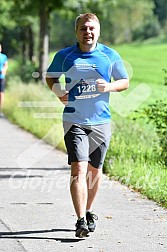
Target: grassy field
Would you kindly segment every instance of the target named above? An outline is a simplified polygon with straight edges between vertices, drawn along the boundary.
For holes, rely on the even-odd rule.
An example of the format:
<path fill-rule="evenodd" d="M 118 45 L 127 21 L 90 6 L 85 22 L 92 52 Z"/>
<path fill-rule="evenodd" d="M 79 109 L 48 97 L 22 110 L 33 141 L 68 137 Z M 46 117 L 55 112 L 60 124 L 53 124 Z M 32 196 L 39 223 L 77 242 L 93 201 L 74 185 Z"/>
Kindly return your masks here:
<path fill-rule="evenodd" d="M 165 86 L 164 85 L 166 76 L 167 78 L 167 73 L 165 74 L 164 68 L 167 72 L 167 59 L 166 61 L 167 53 L 167 44 L 135 44 L 133 45 L 126 45 L 118 46 L 114 47 L 120 54 L 125 61 L 126 62 L 132 67 L 133 73 L 131 80 L 130 90 L 129 88 L 128 92 L 130 92 L 134 87 L 135 86 L 141 84 L 139 83 L 144 83 L 148 85 L 149 85 L 152 90 L 152 94 L 146 102 L 147 104 L 160 98 L 165 100 L 167 96 L 166 91 L 167 91 Z"/>
<path fill-rule="evenodd" d="M 167 71 L 167 64 L 165 56 L 167 48 L 167 44 L 162 44 L 158 45 L 154 44 L 153 45 L 145 44 L 136 44 L 132 45 L 126 45 L 114 47 L 120 53 L 124 60 L 128 61 L 131 65 L 133 69 L 134 73 L 133 77 L 133 81 L 138 82 L 143 82 L 143 81 L 149 84 L 163 84 L 163 81 L 164 73 L 162 69 L 166 69 Z"/>
<path fill-rule="evenodd" d="M 132 107 L 129 113 L 120 114 L 116 108 L 111 106 L 112 116 L 112 120 L 115 126 L 110 146 L 105 161 L 104 170 L 112 179 L 116 179 L 138 191 L 166 207 L 167 207 L 167 169 L 162 164 L 158 153 L 159 147 L 158 139 L 153 125 L 147 123 L 142 119 L 133 120 L 135 115 L 133 104 L 135 101 L 133 91 L 138 92 L 140 84 L 144 82 L 151 91 L 147 98 L 142 101 L 137 107 L 137 111 L 145 107 L 159 99 L 167 99 L 165 80 L 165 73 L 162 69 L 167 69 L 167 44 L 148 44 L 123 45 L 114 47 L 120 54 L 125 61 L 130 73 L 133 71 L 130 82 L 130 88 L 121 94 L 127 99 L 123 104 L 126 113 L 130 102 Z M 48 142 L 61 149 L 65 150 L 62 134 L 62 126 L 60 117 L 63 108 L 55 97 L 46 86 L 31 84 L 26 85 L 18 84 L 18 80 L 16 83 L 8 83 L 8 89 L 6 90 L 5 113 L 10 120 L 36 135 L 40 138 L 44 138 Z M 23 101 L 31 101 L 31 103 L 23 103 Z M 38 103 L 42 101 L 42 105 Z"/>
<path fill-rule="evenodd" d="M 148 197 L 155 200 L 163 205 L 167 207 L 167 170 L 161 163 L 159 155 L 159 143 L 153 125 L 147 123 L 142 119 L 134 121 L 135 114 L 133 111 L 126 117 L 122 117 L 113 111 L 113 119 L 116 126 L 110 146 L 105 161 L 104 168 L 110 177 L 119 180 L 126 185 L 131 186 L 136 190 L 141 192 Z M 141 44 L 139 45 L 135 44 L 133 45 L 126 45 L 114 47 L 121 55 L 125 61 L 132 67 L 133 71 L 130 83 L 131 83 L 130 88 L 124 92 L 125 96 L 129 94 L 142 83 L 145 83 L 151 90 L 151 92 L 147 99 L 144 100 L 136 110 L 139 110 L 153 103 L 157 100 L 167 100 L 167 87 L 164 85 L 167 75 L 163 69 L 167 69 L 167 63 L 166 59 L 167 55 L 167 44 Z"/>

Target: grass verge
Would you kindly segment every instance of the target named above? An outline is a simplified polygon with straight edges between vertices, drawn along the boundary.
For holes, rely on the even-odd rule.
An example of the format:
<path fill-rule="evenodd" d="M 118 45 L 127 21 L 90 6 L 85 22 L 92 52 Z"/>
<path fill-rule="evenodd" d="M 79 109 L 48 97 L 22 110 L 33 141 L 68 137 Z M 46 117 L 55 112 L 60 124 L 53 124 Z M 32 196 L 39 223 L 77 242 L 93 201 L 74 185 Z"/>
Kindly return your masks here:
<path fill-rule="evenodd" d="M 62 116 L 62 111 L 63 107 L 57 98 L 50 91 L 46 86 L 39 84 L 29 84 L 13 83 L 6 92 L 5 97 L 5 101 L 4 112 L 9 120 L 23 128 L 32 133 L 39 138 L 43 138 L 47 142 L 57 148 L 65 151 L 65 148 L 63 138 L 63 132 L 61 116 Z"/>

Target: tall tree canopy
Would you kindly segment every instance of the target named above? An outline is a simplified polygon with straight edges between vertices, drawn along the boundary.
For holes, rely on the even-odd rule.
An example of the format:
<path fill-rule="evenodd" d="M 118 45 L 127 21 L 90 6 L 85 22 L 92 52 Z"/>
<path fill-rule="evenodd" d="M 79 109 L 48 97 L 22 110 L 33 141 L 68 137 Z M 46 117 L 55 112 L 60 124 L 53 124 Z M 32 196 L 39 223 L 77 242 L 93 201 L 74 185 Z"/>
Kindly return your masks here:
<path fill-rule="evenodd" d="M 15 10 L 18 14 L 20 11 L 23 15 L 24 19 L 26 19 L 26 17 L 32 16 L 38 16 L 39 18 L 39 48 L 38 46 L 39 54 L 39 68 L 40 78 L 43 82 L 44 80 L 43 73 L 45 72 L 48 65 L 49 42 L 49 23 L 50 13 L 55 9 L 59 8 L 63 6 L 63 0 L 47 0 L 49 1 L 41 0 L 35 0 L 37 1 L 29 0 L 14 0 L 13 10 L 11 11 Z M 31 32 L 29 37 L 29 41 L 31 44 L 30 48 L 32 48 L 32 42 L 33 37 Z M 31 27 L 31 22 L 29 25 L 29 31 Z M 31 56 L 32 54 L 32 49 L 31 50 Z"/>

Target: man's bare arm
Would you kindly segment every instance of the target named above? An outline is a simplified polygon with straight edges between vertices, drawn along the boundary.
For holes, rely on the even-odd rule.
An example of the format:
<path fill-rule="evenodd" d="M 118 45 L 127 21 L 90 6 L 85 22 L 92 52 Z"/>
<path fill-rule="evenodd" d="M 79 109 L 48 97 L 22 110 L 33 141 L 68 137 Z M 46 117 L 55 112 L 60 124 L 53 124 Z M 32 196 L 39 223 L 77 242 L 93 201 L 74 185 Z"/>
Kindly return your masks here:
<path fill-rule="evenodd" d="M 6 75 L 6 74 L 8 67 L 8 62 L 7 60 L 4 64 L 2 71 L 2 74 Z"/>
<path fill-rule="evenodd" d="M 59 78 L 55 78 L 47 76 L 46 78 L 46 82 L 49 87 L 56 95 L 65 106 L 68 102 L 68 91 L 64 90 L 66 89 L 61 89 L 61 85 L 59 81 Z"/>

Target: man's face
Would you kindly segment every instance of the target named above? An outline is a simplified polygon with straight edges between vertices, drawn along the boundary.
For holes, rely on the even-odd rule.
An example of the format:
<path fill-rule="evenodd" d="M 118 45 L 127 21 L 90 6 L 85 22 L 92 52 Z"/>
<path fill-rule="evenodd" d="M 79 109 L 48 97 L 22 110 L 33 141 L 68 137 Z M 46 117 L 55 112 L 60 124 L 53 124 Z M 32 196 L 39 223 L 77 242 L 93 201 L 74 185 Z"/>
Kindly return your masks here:
<path fill-rule="evenodd" d="M 81 47 L 84 46 L 90 46 L 90 47 L 96 44 L 100 34 L 100 27 L 99 23 L 93 20 L 87 20 L 81 19 L 78 24 L 78 26 L 76 32 L 76 36 Z"/>

